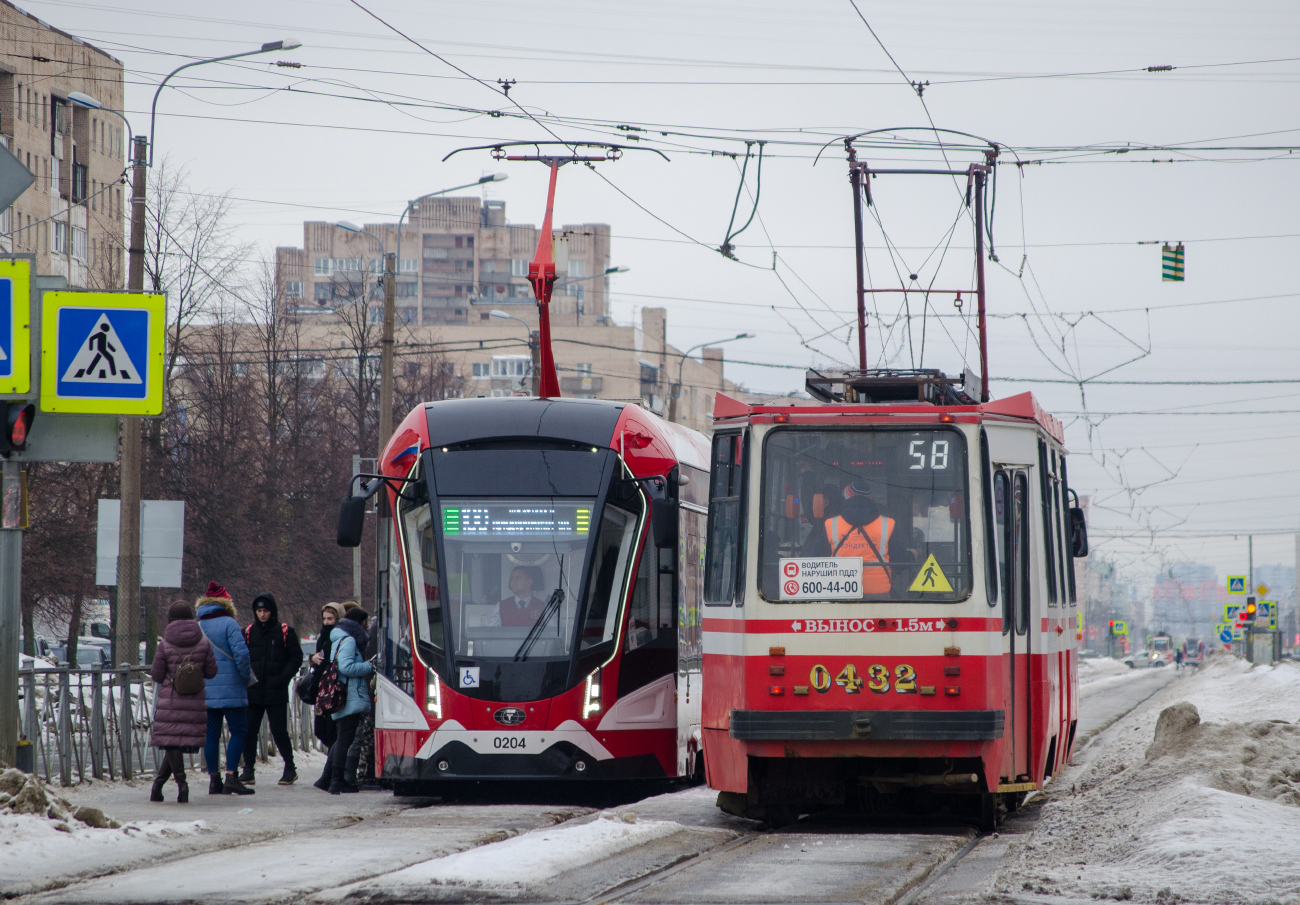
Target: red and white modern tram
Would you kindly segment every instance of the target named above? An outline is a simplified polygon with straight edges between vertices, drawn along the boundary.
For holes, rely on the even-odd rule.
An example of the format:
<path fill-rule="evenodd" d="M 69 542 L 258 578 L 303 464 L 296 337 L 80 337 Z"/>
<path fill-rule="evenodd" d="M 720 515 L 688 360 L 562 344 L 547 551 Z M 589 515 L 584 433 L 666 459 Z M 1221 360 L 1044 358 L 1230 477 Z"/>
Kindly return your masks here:
<path fill-rule="evenodd" d="M 382 470 L 393 511 L 388 603 L 380 615 L 380 667 L 375 707 L 377 775 L 403 793 L 446 780 L 517 779 L 646 779 L 694 776 L 700 743 L 701 667 L 699 596 L 708 448 L 704 436 L 663 420 L 637 406 L 596 400 L 515 397 L 439 401 L 419 406 L 404 419 L 385 451 Z"/>
<path fill-rule="evenodd" d="M 1070 758 L 1078 711 L 1075 557 L 1088 552 L 1082 512 L 1069 504 L 1062 425 L 1026 394 L 979 405 L 979 390 L 935 371 L 810 373 L 807 388 L 820 405 L 748 405 L 720 395 L 715 402 L 704 603 L 704 747 L 708 781 L 724 810 L 778 822 L 810 805 L 848 803 L 873 809 L 933 805 L 936 792 L 969 797 L 947 800 L 991 828 L 1002 806 L 1013 808 Z"/>
<path fill-rule="evenodd" d="M 529 275 L 537 297 L 540 353 L 537 397 L 456 399 L 423 404 L 406 416 L 382 451 L 377 474 L 352 492 L 340 510 L 339 544 L 359 544 L 366 498 L 381 492 L 392 515 L 381 540 L 380 576 L 387 575 L 378 615 L 379 669 L 375 702 L 376 775 L 402 793 L 456 780 L 702 778 L 700 601 L 709 442 L 705 437 L 628 403 L 560 397 L 551 345 L 548 307 L 556 277 L 551 224 L 559 166 L 608 158 L 534 155 L 504 159 L 541 161 L 551 168 L 547 207 Z"/>

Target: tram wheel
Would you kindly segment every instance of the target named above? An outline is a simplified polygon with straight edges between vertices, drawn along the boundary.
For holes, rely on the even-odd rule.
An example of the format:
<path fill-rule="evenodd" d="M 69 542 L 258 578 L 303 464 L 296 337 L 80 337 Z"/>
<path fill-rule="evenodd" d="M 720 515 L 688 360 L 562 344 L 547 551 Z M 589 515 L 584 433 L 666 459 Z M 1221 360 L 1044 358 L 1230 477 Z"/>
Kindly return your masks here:
<path fill-rule="evenodd" d="M 989 833 L 994 831 L 999 823 L 1000 811 L 999 796 L 995 793 L 980 793 L 979 798 L 979 828 L 981 832 Z"/>

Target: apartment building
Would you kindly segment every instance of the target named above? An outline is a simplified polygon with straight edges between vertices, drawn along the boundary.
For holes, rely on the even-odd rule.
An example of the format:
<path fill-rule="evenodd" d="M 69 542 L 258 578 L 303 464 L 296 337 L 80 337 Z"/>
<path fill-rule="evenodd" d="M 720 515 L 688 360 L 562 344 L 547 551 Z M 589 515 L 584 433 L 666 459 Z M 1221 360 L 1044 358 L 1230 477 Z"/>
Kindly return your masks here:
<path fill-rule="evenodd" d="M 277 271 L 287 311 L 304 318 L 328 316 L 338 304 L 358 304 L 364 295 L 371 305 L 383 300 L 375 278 L 382 270 L 382 254 L 398 254 L 397 317 L 400 323 L 421 326 L 467 324 L 488 320 L 491 308 L 531 305 L 533 297 L 526 270 L 537 245 L 537 227 L 506 223 L 505 201 L 465 197 L 429 197 L 418 200 L 400 231 L 395 223 L 363 224 L 363 232 L 352 232 L 324 222 L 304 222 L 302 248 L 276 248 Z M 561 277 L 552 300 L 557 318 L 594 321 L 606 314 L 609 260 L 609 227 L 604 224 L 579 224 L 556 229 Z"/>
<path fill-rule="evenodd" d="M 115 114 L 70 103 L 69 92 L 81 92 L 97 100 L 105 108 L 122 110 L 124 97 L 124 65 L 109 54 L 47 24 L 10 3 L 0 0 L 0 141 L 37 179 L 0 218 L 0 252 L 35 254 L 37 273 L 65 276 L 76 288 L 119 288 L 125 284 L 124 259 L 125 219 L 130 189 L 122 182 L 129 154 L 124 122 Z"/>
<path fill-rule="evenodd" d="M 342 349 L 357 349 L 359 321 L 377 335 L 362 338 L 367 347 L 376 350 L 383 301 L 381 252 L 398 255 L 396 360 L 398 370 L 424 368 L 432 355 L 461 396 L 505 396 L 531 393 L 536 372 L 538 315 L 527 271 L 537 245 L 537 227 L 507 223 L 504 201 L 453 197 L 422 199 L 398 237 L 397 224 L 364 224 L 360 233 L 322 222 L 305 222 L 303 248 L 277 248 L 277 283 L 284 310 L 299 322 L 306 348 L 326 349 L 336 358 Z M 551 302 L 552 342 L 562 395 L 633 402 L 702 431 L 710 431 L 714 394 L 742 392 L 725 378 L 722 348 L 703 349 L 701 359 L 689 358 L 667 343 L 667 309 L 640 308 L 637 324 L 617 324 L 609 315 L 610 227 L 605 224 L 578 224 L 555 229 L 558 278 Z"/>

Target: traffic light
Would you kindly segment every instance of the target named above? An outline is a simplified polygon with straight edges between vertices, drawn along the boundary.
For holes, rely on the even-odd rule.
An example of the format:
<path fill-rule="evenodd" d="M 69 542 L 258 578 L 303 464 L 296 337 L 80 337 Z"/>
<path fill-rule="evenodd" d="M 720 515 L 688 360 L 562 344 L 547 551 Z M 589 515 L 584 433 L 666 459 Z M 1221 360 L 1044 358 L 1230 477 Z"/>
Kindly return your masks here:
<path fill-rule="evenodd" d="M 1257 610 L 1257 605 L 1256 598 L 1252 596 L 1248 596 L 1244 607 L 1242 611 L 1243 621 L 1247 624 L 1253 624 Z"/>
<path fill-rule="evenodd" d="M 7 458 L 11 452 L 26 450 L 28 435 L 36 413 L 36 405 L 29 403 L 16 402 L 12 403 L 0 403 L 0 409 L 3 413 L 3 435 L 0 435 L 0 453 Z"/>

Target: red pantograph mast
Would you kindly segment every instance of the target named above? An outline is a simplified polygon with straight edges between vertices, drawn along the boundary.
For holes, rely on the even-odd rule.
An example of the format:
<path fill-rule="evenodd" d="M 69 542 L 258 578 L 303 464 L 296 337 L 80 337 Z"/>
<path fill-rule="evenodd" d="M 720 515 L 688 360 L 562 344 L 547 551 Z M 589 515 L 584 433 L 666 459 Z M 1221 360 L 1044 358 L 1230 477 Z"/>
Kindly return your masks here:
<path fill-rule="evenodd" d="M 560 397 L 560 391 L 551 343 L 549 305 L 556 277 L 556 271 L 553 254 L 552 220 L 558 171 L 561 161 L 552 158 L 549 162 L 550 170 L 550 181 L 546 209 L 534 258 L 529 267 L 529 280 L 533 287 L 538 308 L 540 353 L 539 397 L 544 398 Z"/>

